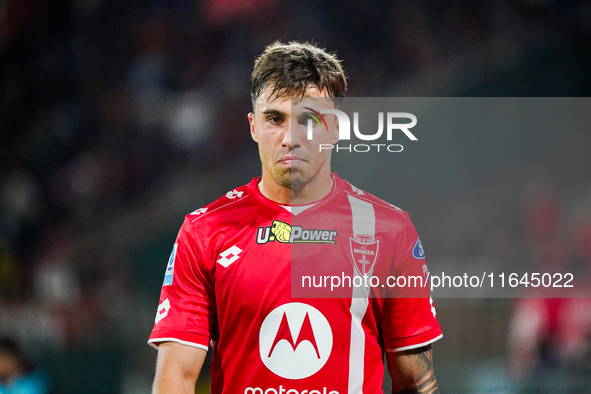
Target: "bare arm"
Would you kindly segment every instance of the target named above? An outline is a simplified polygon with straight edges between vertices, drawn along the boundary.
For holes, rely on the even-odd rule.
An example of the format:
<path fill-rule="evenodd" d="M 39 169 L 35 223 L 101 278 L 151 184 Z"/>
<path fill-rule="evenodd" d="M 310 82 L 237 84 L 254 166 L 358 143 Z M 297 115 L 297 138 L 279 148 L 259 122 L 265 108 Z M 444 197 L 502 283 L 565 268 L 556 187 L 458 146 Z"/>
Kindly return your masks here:
<path fill-rule="evenodd" d="M 386 352 L 388 368 L 392 381 L 392 393 L 424 393 L 435 394 L 439 392 L 435 375 L 433 371 L 431 345 L 402 352 Z"/>
<path fill-rule="evenodd" d="M 152 394 L 178 394 L 187 393 L 194 394 L 195 390 L 195 384 L 208 351 L 202 349 L 174 342 L 164 342 L 159 345 L 155 377 Z"/>

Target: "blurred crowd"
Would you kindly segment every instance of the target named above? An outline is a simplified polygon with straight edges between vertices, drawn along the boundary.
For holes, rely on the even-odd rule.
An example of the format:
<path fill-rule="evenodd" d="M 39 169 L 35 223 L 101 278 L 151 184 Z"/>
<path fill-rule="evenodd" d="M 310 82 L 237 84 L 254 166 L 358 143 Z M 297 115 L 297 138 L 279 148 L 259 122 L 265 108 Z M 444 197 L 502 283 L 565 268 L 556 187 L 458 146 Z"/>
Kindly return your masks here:
<path fill-rule="evenodd" d="M 219 177 L 232 177 L 256 160 L 245 117 L 250 110 L 249 75 L 254 58 L 272 40 L 310 39 L 338 52 L 351 79 L 350 96 L 435 95 L 589 95 L 591 53 L 587 51 L 591 33 L 591 4 L 587 1 L 498 1 L 485 4 L 477 1 L 361 2 L 250 0 L 140 0 L 126 1 L 104 0 L 0 0 L 0 334 L 11 336 L 32 353 L 104 346 L 105 341 L 143 343 L 151 327 L 137 327 L 138 322 L 150 322 L 158 286 L 147 293 L 136 273 L 153 268 L 137 257 L 137 251 L 161 240 L 177 229 L 183 214 L 209 201 L 193 197 L 188 203 L 180 198 L 213 186 Z M 464 259 L 501 252 L 512 232 L 521 232 L 519 251 L 527 258 L 549 258 L 591 267 L 591 220 L 581 221 L 578 212 L 590 214 L 584 203 L 590 191 L 578 186 L 562 192 L 552 188 L 505 210 L 502 217 L 484 221 L 470 214 L 483 210 L 478 195 L 452 209 L 451 230 L 432 237 L 431 250 L 440 250 L 443 258 Z M 534 57 L 556 56 L 548 73 L 566 71 L 546 84 L 509 84 L 503 92 L 490 87 L 477 90 L 475 82 L 492 82 Z M 504 224 L 514 222 L 515 215 L 523 218 L 523 229 L 506 229 Z M 163 272 L 167 256 L 163 253 L 159 270 Z M 560 210 L 576 210 L 570 217 Z M 245 184 L 252 173 L 240 177 Z M 576 228 L 575 232 L 564 232 L 564 227 Z"/>

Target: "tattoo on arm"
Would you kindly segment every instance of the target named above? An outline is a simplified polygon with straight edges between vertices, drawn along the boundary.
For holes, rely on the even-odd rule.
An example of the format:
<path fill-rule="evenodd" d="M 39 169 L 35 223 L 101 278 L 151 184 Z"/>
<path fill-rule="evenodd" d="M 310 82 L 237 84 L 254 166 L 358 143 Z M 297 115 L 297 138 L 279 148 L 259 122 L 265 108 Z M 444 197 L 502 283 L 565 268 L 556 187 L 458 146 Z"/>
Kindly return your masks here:
<path fill-rule="evenodd" d="M 438 394 L 439 392 L 435 375 L 433 371 L 432 358 L 432 352 L 430 348 L 426 350 L 424 348 L 417 352 L 409 351 L 404 354 L 405 362 L 412 365 L 413 377 L 414 381 L 410 387 L 403 388 L 397 391 L 393 387 L 393 394 L 418 393 Z"/>

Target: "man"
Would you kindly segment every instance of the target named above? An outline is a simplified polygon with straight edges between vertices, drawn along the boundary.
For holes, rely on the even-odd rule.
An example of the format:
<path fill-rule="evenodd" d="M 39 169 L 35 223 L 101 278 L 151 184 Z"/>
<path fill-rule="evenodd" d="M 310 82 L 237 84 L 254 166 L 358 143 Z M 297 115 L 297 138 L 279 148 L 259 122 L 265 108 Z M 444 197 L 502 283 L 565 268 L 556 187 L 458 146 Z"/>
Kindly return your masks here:
<path fill-rule="evenodd" d="M 384 349 L 395 392 L 436 393 L 438 389 L 432 367 L 431 344 L 442 336 L 430 298 L 385 298 L 367 286 L 342 288 L 339 298 L 292 298 L 291 270 L 307 265 L 321 269 L 335 268 L 357 277 L 390 274 L 422 275 L 425 268 L 420 242 L 407 213 L 360 190 L 330 172 L 330 151 L 318 149 L 320 143 L 337 143 L 338 131 L 333 117 L 327 116 L 323 127 L 314 126 L 313 138 L 307 138 L 306 130 L 314 106 L 332 104 L 346 92 L 346 79 L 339 60 L 313 44 L 293 42 L 287 45 L 278 42 L 270 45 L 256 61 L 252 75 L 253 112 L 248 115 L 252 138 L 258 143 L 263 176 L 229 192 L 216 201 L 188 215 L 179 233 L 167 267 L 155 324 L 149 343 L 159 348 L 153 393 L 192 393 L 209 345 L 212 349 L 211 393 L 312 394 L 377 393 L 382 391 Z"/>

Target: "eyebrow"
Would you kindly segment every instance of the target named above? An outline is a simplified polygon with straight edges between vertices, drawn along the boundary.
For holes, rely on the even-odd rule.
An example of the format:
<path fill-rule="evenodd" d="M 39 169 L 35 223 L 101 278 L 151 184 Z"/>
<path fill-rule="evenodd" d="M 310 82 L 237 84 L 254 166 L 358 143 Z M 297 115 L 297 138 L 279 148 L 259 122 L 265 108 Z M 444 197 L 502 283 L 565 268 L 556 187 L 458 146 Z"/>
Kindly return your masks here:
<path fill-rule="evenodd" d="M 281 115 L 283 116 L 288 115 L 285 112 L 274 109 L 270 109 L 265 111 L 264 111 L 261 113 L 265 115 L 269 114 L 276 115 Z"/>

